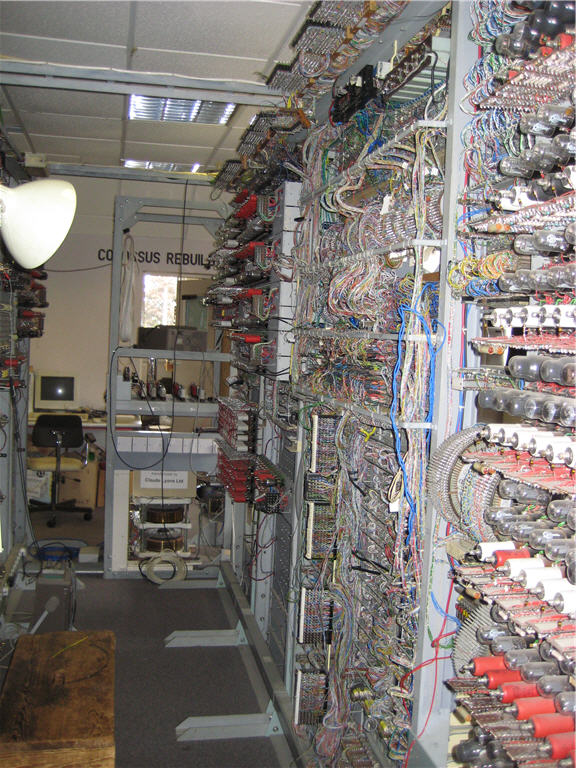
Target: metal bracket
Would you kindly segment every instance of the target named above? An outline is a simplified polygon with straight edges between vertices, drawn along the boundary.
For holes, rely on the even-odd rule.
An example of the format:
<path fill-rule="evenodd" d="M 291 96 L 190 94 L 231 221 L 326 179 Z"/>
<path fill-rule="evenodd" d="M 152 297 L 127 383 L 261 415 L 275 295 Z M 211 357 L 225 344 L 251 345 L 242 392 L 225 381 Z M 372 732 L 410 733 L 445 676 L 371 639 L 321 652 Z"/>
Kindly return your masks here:
<path fill-rule="evenodd" d="M 130 228 L 140 221 L 163 223 L 183 223 L 199 226 L 204 226 L 213 237 L 223 221 L 229 213 L 229 207 L 219 201 L 196 201 L 192 200 L 188 206 L 189 211 L 196 209 L 212 211 L 217 214 L 218 218 L 214 217 L 187 215 L 172 215 L 156 211 L 144 212 L 144 208 L 180 208 L 182 203 L 172 200 L 165 200 L 154 198 L 131 197 L 117 196 L 116 200 L 117 222 L 122 232 L 125 228 Z"/>
<path fill-rule="evenodd" d="M 175 728 L 177 741 L 190 741 L 217 740 L 241 738 L 267 737 L 281 735 L 283 731 L 277 714 L 270 700 L 265 713 L 244 714 L 217 716 L 200 716 L 187 718 Z"/>
<path fill-rule="evenodd" d="M 178 581 L 168 580 L 159 585 L 158 588 L 162 590 L 172 590 L 207 589 L 216 589 L 225 588 L 225 583 L 219 571 L 217 578 L 196 578 L 194 575 L 194 571 L 192 571 L 192 577 L 189 576 L 186 580 Z"/>
<path fill-rule="evenodd" d="M 237 646 L 243 646 L 248 645 L 248 641 L 242 625 L 239 621 L 234 629 L 212 630 L 191 630 L 175 631 L 165 638 L 164 643 L 166 648 L 203 646 L 208 647 Z"/>

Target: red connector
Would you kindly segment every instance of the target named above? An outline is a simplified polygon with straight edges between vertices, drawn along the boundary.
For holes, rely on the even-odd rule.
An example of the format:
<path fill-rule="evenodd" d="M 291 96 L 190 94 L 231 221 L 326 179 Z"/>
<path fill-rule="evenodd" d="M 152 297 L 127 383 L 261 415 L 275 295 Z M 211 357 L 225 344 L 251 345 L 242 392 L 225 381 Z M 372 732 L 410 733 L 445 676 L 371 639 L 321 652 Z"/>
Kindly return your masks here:
<path fill-rule="evenodd" d="M 533 738 L 544 738 L 552 734 L 565 733 L 574 731 L 574 719 L 573 715 L 557 713 L 553 714 L 542 714 L 531 716 L 528 721 L 533 725 Z"/>
<path fill-rule="evenodd" d="M 484 656 L 482 657 L 475 657 L 472 661 L 472 667 L 471 671 L 474 676 L 480 676 L 489 672 L 502 671 L 507 670 L 503 656 Z"/>
<path fill-rule="evenodd" d="M 552 734 L 546 738 L 546 742 L 550 745 L 551 751 L 550 758 L 557 760 L 563 759 L 570 756 L 574 757 L 576 738 L 576 733 L 573 731 L 568 732 Z"/>
<path fill-rule="evenodd" d="M 547 698 L 540 696 L 535 696 L 527 698 L 517 698 L 514 702 L 517 709 L 516 719 L 521 720 L 527 720 L 535 715 L 550 714 L 555 713 L 555 706 L 553 698 Z"/>
<path fill-rule="evenodd" d="M 502 694 L 501 702 L 505 704 L 511 703 L 522 697 L 535 697 L 539 695 L 536 683 L 518 682 L 512 682 L 510 683 L 505 683 L 500 686 L 500 690 Z"/>
<path fill-rule="evenodd" d="M 485 683 L 489 689 L 494 689 L 500 687 L 503 683 L 516 682 L 520 682 L 522 679 L 521 675 L 519 671 L 493 670 L 495 671 L 487 671 L 483 676 Z"/>
<path fill-rule="evenodd" d="M 496 550 L 492 556 L 492 562 L 496 568 L 501 567 L 508 559 L 527 558 L 531 556 L 530 550 L 526 548 L 520 548 L 522 549 L 508 550 Z"/>

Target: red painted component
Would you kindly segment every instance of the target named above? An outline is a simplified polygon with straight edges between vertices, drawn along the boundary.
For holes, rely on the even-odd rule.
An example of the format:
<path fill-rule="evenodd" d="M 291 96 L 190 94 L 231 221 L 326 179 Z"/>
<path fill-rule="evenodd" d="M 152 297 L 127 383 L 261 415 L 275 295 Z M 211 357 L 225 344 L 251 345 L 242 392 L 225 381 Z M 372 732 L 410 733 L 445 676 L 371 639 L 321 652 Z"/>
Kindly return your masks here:
<path fill-rule="evenodd" d="M 473 658 L 473 666 L 472 673 L 476 676 L 480 676 L 492 671 L 505 670 L 507 669 L 503 656 L 483 656 Z"/>
<path fill-rule="evenodd" d="M 516 717 L 519 720 L 526 720 L 534 715 L 549 714 L 556 712 L 553 698 L 547 698 L 540 696 L 526 698 L 517 698 L 514 702 L 518 711 Z"/>
<path fill-rule="evenodd" d="M 561 50 L 562 50 L 570 46 L 574 43 L 574 35 L 566 33 L 561 33 L 556 37 L 555 42 Z"/>
<path fill-rule="evenodd" d="M 245 201 L 249 194 L 249 190 L 245 188 L 245 189 L 241 190 L 233 199 L 233 203 L 239 205 L 243 203 Z"/>
<path fill-rule="evenodd" d="M 517 683 L 505 683 L 499 687 L 503 694 L 501 701 L 505 704 L 511 703 L 521 697 L 535 697 L 539 695 L 536 683 L 519 682 Z"/>
<path fill-rule="evenodd" d="M 519 671 L 502 670 L 486 671 L 487 685 L 488 689 L 496 689 L 504 683 L 513 682 L 520 682 L 522 679 Z"/>
<path fill-rule="evenodd" d="M 257 195 L 252 194 L 240 208 L 234 213 L 234 217 L 240 219 L 247 219 L 254 215 L 256 211 L 257 205 Z"/>
<path fill-rule="evenodd" d="M 495 567 L 501 567 L 508 559 L 527 558 L 531 556 L 530 550 L 526 548 L 510 550 L 496 550 L 493 554 Z"/>
<path fill-rule="evenodd" d="M 556 714 L 545 714 L 535 715 L 529 718 L 529 722 L 533 724 L 533 736 L 536 738 L 544 738 L 552 734 L 562 733 L 574 731 L 574 717 L 570 714 L 554 713 Z"/>
<path fill-rule="evenodd" d="M 552 750 L 550 757 L 553 759 L 557 760 L 572 756 L 573 762 L 576 754 L 575 746 L 576 740 L 576 733 L 573 731 L 567 732 L 552 734 L 546 737 L 546 742 L 551 746 Z"/>

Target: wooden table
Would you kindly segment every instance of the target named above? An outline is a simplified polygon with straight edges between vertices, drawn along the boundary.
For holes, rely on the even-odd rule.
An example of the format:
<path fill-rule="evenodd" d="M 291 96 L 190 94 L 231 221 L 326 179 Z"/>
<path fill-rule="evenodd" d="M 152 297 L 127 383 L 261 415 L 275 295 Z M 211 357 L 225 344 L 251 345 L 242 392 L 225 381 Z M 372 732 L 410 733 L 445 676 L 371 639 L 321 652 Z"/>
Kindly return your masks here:
<path fill-rule="evenodd" d="M 113 768 L 115 763 L 114 726 L 114 661 L 115 637 L 111 631 L 91 631 L 87 632 L 56 632 L 34 635 L 23 635 L 18 640 L 0 697 L 0 766 L 12 768 Z"/>

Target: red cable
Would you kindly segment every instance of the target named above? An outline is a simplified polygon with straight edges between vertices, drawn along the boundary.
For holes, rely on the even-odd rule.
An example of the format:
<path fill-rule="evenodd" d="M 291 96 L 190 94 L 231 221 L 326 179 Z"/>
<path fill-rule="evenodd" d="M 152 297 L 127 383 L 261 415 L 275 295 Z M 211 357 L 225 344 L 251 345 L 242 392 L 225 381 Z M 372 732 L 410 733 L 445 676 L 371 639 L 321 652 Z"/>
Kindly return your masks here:
<path fill-rule="evenodd" d="M 452 657 L 439 657 L 439 648 L 438 641 L 443 636 L 448 616 L 448 611 L 455 581 L 451 580 L 446 603 L 443 620 L 440 631 L 436 638 L 432 642 L 435 649 L 435 654 L 433 658 L 415 668 L 413 671 L 415 671 L 420 667 L 433 662 L 435 663 L 435 668 L 433 692 L 427 717 L 423 727 L 419 734 L 413 739 L 408 748 L 403 763 L 403 768 L 407 768 L 409 758 L 413 747 L 416 742 L 424 733 L 428 725 L 433 709 L 436 693 L 438 678 L 438 661 L 450 659 Z M 447 523 L 446 531 L 446 535 L 449 534 L 451 526 Z"/>

